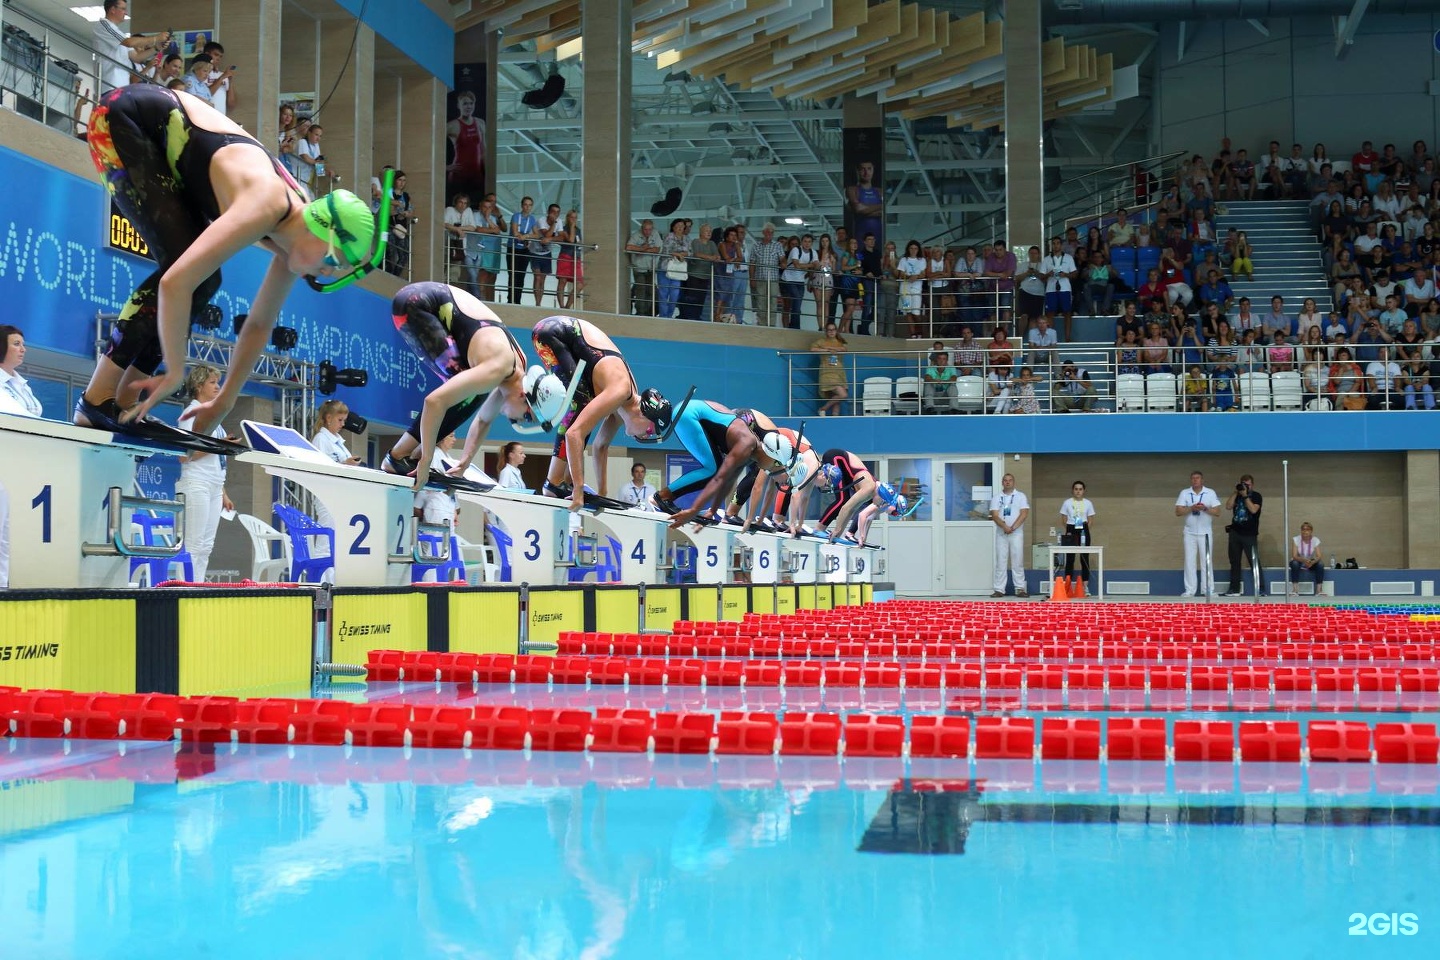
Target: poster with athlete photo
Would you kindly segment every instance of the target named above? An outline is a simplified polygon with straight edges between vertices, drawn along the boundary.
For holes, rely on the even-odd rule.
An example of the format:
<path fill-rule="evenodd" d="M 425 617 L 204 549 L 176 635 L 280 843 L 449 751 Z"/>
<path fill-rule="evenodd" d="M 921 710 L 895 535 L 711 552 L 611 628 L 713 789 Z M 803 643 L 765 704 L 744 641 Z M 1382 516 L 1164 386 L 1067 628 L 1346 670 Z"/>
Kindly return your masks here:
<path fill-rule="evenodd" d="M 885 241 L 884 186 L 884 166 L 885 148 L 884 129 L 879 127 L 847 127 L 842 131 L 845 195 L 845 225 L 850 237 L 857 239 L 863 251 L 867 234 L 872 233 L 876 236 L 875 249 L 883 250 Z"/>
<path fill-rule="evenodd" d="M 470 196 L 472 208 L 478 207 L 480 200 L 490 188 L 486 167 L 487 130 L 486 125 L 486 64 L 478 63 L 456 63 L 454 89 L 447 95 L 446 154 L 446 199 L 447 205 L 456 193 L 464 192 Z"/>

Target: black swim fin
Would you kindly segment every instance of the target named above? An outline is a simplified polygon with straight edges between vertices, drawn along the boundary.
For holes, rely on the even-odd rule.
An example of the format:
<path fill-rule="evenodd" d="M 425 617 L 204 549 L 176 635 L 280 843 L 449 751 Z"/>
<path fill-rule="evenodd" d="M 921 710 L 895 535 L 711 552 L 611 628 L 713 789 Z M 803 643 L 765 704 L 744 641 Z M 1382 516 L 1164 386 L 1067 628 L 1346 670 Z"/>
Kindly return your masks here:
<path fill-rule="evenodd" d="M 121 421 L 121 410 L 114 398 L 95 405 L 82 398 L 77 401 L 76 410 L 93 428 L 106 431 L 131 440 L 136 440 L 174 449 L 226 456 L 248 452 L 250 447 L 238 442 L 204 435 L 172 426 L 150 416 L 128 423 Z"/>

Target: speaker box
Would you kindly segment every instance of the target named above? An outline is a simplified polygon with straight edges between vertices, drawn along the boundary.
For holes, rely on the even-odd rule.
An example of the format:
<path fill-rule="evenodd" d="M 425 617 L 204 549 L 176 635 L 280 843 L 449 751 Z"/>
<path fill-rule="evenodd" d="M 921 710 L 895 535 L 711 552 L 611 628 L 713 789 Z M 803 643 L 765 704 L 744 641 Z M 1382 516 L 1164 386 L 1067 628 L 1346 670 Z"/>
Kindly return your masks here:
<path fill-rule="evenodd" d="M 667 217 L 674 213 L 679 207 L 682 201 L 683 195 L 679 187 L 669 189 L 663 199 L 653 204 L 651 208 L 652 215 L 656 217 Z"/>
<path fill-rule="evenodd" d="M 539 89 L 526 92 L 520 99 L 525 106 L 535 109 L 547 109 L 555 104 L 564 93 L 566 86 L 564 78 L 558 74 L 551 74 Z"/>

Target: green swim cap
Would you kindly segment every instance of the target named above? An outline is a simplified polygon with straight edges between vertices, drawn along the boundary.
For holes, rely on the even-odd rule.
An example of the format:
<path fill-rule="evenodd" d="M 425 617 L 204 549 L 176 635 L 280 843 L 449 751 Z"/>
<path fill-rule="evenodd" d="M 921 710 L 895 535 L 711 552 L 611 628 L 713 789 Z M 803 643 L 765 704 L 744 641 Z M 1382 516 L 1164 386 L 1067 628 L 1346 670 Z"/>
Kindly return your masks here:
<path fill-rule="evenodd" d="M 329 241 L 333 230 L 337 245 L 346 260 L 354 267 L 369 259 L 375 230 L 375 220 L 368 205 L 352 192 L 342 189 L 333 191 L 308 203 L 303 210 L 304 219 L 311 232 L 319 238 Z"/>

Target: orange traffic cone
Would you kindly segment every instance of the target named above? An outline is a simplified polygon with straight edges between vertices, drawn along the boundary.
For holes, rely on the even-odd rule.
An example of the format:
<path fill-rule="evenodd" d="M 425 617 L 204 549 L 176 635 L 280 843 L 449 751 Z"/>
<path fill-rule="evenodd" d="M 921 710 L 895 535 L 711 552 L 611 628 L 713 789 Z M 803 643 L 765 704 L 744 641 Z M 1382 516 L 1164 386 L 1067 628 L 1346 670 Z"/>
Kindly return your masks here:
<path fill-rule="evenodd" d="M 1079 576 L 1073 577 L 1073 585 L 1070 590 L 1070 595 L 1071 599 L 1083 599 L 1086 595 L 1084 582 Z"/>
<path fill-rule="evenodd" d="M 1054 585 L 1049 599 L 1052 601 L 1066 601 L 1070 599 L 1069 593 L 1066 584 L 1066 579 L 1062 576 L 1057 576 L 1054 581 Z"/>

